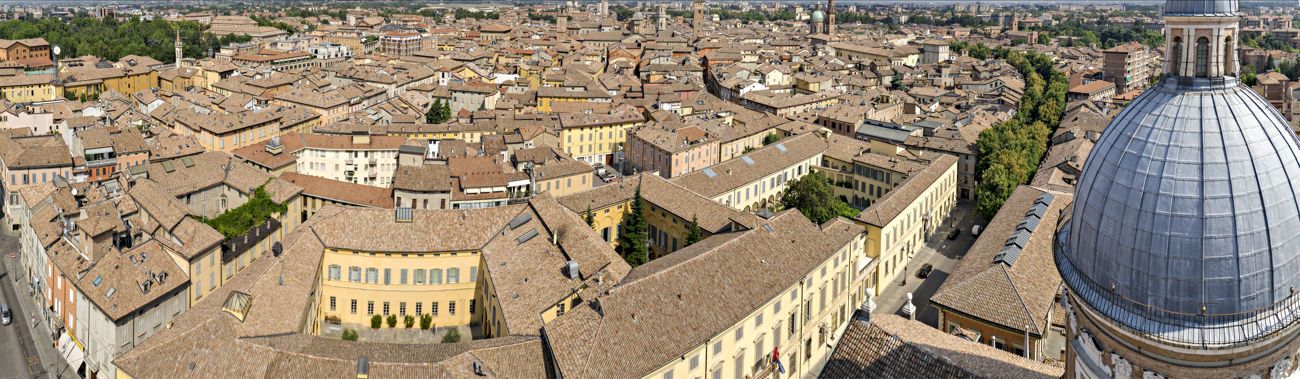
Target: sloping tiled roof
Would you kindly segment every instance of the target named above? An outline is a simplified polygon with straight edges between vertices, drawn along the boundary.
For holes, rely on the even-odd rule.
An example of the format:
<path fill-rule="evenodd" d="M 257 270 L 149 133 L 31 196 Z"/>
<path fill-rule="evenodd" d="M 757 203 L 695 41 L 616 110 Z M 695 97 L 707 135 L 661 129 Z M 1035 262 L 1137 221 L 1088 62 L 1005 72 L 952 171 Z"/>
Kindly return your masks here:
<path fill-rule="evenodd" d="M 1055 192 L 1049 192 L 1027 186 L 1020 186 L 1014 191 L 947 279 L 931 298 L 933 304 L 1006 329 L 1032 333 L 1041 336 L 1048 330 L 1050 321 L 1049 314 L 1055 304 L 1061 281 L 1053 256 L 1053 245 L 1057 225 L 1061 212 L 1071 204 L 1072 195 Z M 995 257 L 1002 252 L 1008 240 L 1026 217 L 1026 213 L 1044 193 L 1054 196 L 1043 212 L 1043 216 L 1020 249 L 1018 257 L 1009 265 L 995 261 Z"/>
<path fill-rule="evenodd" d="M 850 321 L 848 328 L 820 374 L 820 378 L 1059 378 L 1063 373 L 1063 369 L 1033 361 L 981 344 L 950 335 L 919 322 L 904 319 L 894 315 L 872 315 L 870 323 L 857 319 Z"/>
<path fill-rule="evenodd" d="M 728 192 L 761 179 L 767 176 L 790 167 L 797 163 L 808 159 L 825 152 L 828 145 L 825 139 L 815 133 L 806 133 L 801 135 L 793 136 L 743 155 L 744 158 L 736 158 L 711 167 L 708 171 L 702 170 L 689 173 L 672 179 L 673 182 L 689 190 L 711 198 Z M 709 172 L 716 174 L 711 176 Z"/>
<path fill-rule="evenodd" d="M 797 211 L 784 211 L 766 222 L 772 229 L 760 228 L 734 234 L 717 235 L 673 253 L 682 257 L 662 263 L 652 262 L 632 270 L 624 280 L 601 296 L 546 324 L 544 329 L 558 372 L 566 378 L 588 378 L 639 377 L 703 344 L 785 291 L 861 233 L 861 227 L 842 219 L 833 220 L 820 227 L 811 223 Z"/>
<path fill-rule="evenodd" d="M 377 187 L 319 177 L 292 172 L 286 172 L 281 174 L 280 178 L 302 188 L 302 194 L 309 196 L 327 199 L 347 204 L 380 208 L 393 208 L 392 190 L 388 188 Z"/>
<path fill-rule="evenodd" d="M 958 159 L 952 155 L 940 154 L 931 162 L 930 166 L 915 174 L 910 176 L 879 200 L 858 214 L 856 219 L 867 224 L 883 227 L 899 215 L 927 189 L 949 170 L 955 169 Z"/>

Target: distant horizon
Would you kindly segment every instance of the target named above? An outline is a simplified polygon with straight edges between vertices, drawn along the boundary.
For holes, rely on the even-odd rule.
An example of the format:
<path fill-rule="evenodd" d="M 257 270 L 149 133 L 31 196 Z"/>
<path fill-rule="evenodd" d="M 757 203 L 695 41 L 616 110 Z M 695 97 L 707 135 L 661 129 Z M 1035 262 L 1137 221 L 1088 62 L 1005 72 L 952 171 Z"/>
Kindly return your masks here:
<path fill-rule="evenodd" d="M 193 6 L 249 3 L 258 4 L 360 4 L 368 3 L 373 5 L 423 3 L 429 5 L 460 5 L 531 4 L 560 4 L 566 2 L 562 0 L 543 0 L 533 1 L 521 0 L 499 1 L 467 0 L 449 0 L 435 1 L 401 0 L 373 1 L 364 0 L 344 1 L 322 0 L 275 0 L 263 1 L 241 0 L 117 0 L 113 1 L 95 0 L 55 0 L 45 1 L 23 0 L 0 0 L 0 5 L 45 6 L 57 6 L 120 5 L 124 6 L 139 5 L 162 5 Z M 838 4 L 866 4 L 871 5 L 890 4 L 942 5 L 978 3 L 996 5 L 1050 5 L 1075 3 L 1080 4 L 1119 5 L 1159 5 L 1167 0 L 974 0 L 839 0 Z M 825 1 L 806 0 L 786 1 L 764 0 L 766 1 L 708 1 L 712 4 L 737 4 L 741 3 L 760 4 L 780 3 L 785 4 L 819 4 Z M 1242 5 L 1292 4 L 1300 5 L 1300 0 L 1239 0 Z M 640 1 L 610 1 L 611 4 L 642 3 L 682 3 L 690 0 L 644 0 Z M 598 0 L 580 0 L 581 4 L 595 4 Z"/>

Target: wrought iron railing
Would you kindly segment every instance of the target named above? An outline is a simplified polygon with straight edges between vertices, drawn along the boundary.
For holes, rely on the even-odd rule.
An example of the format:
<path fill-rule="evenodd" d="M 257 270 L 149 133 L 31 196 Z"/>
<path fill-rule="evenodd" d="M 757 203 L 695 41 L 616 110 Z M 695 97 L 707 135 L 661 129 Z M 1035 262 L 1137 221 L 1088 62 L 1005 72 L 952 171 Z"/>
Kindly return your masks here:
<path fill-rule="evenodd" d="M 1059 233 L 1054 252 L 1057 265 L 1063 280 L 1074 295 L 1087 302 L 1089 306 L 1111 321 L 1115 326 L 1140 336 L 1171 345 L 1204 349 L 1228 349 L 1252 344 L 1293 328 L 1300 319 L 1300 297 L 1294 291 L 1286 298 L 1268 306 L 1247 311 L 1230 313 L 1214 313 L 1204 312 L 1195 314 L 1162 309 L 1123 296 L 1081 274 L 1075 267 L 1068 256 L 1068 247 L 1063 242 L 1067 233 Z"/>

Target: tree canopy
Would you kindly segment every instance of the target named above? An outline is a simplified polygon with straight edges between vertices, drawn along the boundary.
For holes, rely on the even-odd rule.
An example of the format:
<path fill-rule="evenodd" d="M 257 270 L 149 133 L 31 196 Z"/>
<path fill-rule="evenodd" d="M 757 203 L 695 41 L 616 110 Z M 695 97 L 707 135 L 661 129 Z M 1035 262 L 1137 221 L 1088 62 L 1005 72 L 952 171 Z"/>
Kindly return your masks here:
<path fill-rule="evenodd" d="M 785 192 L 781 198 L 781 205 L 786 208 L 792 208 L 797 209 L 813 222 L 819 224 L 839 216 L 850 218 L 856 217 L 858 210 L 836 198 L 830 180 L 821 172 L 813 170 L 808 174 L 789 183 Z"/>
<path fill-rule="evenodd" d="M 255 190 L 254 195 L 241 206 L 228 210 L 214 218 L 208 219 L 203 217 L 202 221 L 215 229 L 228 239 L 243 235 L 256 226 L 264 222 L 274 214 L 287 212 L 287 206 L 274 202 L 264 188 L 260 187 Z"/>
<path fill-rule="evenodd" d="M 1059 124 L 1064 107 L 1068 83 L 1064 74 L 1055 68 L 1051 58 L 1039 53 L 1008 52 L 1004 49 L 998 49 L 994 52 L 1020 71 L 1025 78 L 1025 90 L 1016 115 L 1007 121 L 998 123 L 980 133 L 976 143 L 979 154 L 977 169 L 977 212 L 986 219 L 991 219 L 1016 187 L 1028 181 L 1036 172 L 1042 156 L 1046 152 L 1051 134 Z"/>
<path fill-rule="evenodd" d="M 159 18 L 144 20 L 135 17 L 122 21 L 112 18 L 77 17 L 67 22 L 54 18 L 46 18 L 23 20 L 8 20 L 0 23 L 0 38 L 9 39 L 43 38 L 52 45 L 59 46 L 63 57 L 91 55 L 115 61 L 126 55 L 148 56 L 163 62 L 175 61 L 174 44 L 178 28 L 183 46 L 183 56 L 194 58 L 206 56 L 208 50 L 216 51 L 224 44 L 235 42 L 246 42 L 251 39 L 245 35 L 236 35 L 217 37 L 206 31 L 207 27 L 196 22 L 185 21 L 173 23 Z"/>

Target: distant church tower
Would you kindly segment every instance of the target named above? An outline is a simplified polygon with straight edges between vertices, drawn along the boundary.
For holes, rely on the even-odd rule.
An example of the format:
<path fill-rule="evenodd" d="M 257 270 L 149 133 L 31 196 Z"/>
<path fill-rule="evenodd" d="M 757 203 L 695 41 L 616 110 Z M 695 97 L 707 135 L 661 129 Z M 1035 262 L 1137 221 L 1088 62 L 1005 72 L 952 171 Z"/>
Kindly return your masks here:
<path fill-rule="evenodd" d="M 833 0 L 827 0 L 827 5 L 825 25 L 823 29 L 825 33 L 831 35 L 835 34 L 836 30 L 836 23 L 835 12 L 836 14 L 835 1 Z"/>
<path fill-rule="evenodd" d="M 176 36 L 174 44 L 175 52 L 175 67 L 179 69 L 181 67 L 182 59 L 182 44 L 181 40 L 179 36 L 179 26 L 176 31 Z"/>
<path fill-rule="evenodd" d="M 657 28 L 656 32 L 663 32 L 668 31 L 668 19 L 666 11 L 667 4 L 663 3 L 658 4 L 657 21 Z"/>
<path fill-rule="evenodd" d="M 704 9 L 705 7 L 704 0 L 694 0 L 693 5 L 693 15 L 692 24 L 695 37 L 698 39 L 704 20 Z"/>

